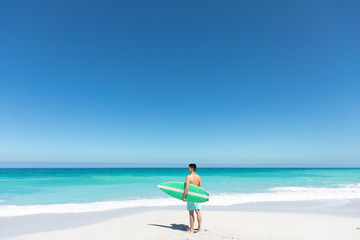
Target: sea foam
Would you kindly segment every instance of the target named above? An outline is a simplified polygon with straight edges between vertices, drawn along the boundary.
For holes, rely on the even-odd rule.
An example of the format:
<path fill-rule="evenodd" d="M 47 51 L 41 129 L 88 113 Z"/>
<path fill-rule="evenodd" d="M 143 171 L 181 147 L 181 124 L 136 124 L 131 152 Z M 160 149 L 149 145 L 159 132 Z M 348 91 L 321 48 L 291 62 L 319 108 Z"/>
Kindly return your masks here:
<path fill-rule="evenodd" d="M 282 187 L 270 188 L 268 192 L 260 193 L 248 193 L 220 194 L 210 195 L 210 201 L 204 204 L 211 206 L 228 206 L 237 204 L 241 204 L 257 202 L 295 201 L 335 199 L 349 200 L 350 199 L 360 198 L 360 184 L 351 184 L 347 185 L 343 185 L 339 188 L 296 187 L 292 186 L 286 187 Z M 173 198 L 167 198 L 129 200 L 119 201 L 109 201 L 86 203 L 51 204 L 47 205 L 0 205 L 0 217 L 20 216 L 37 214 L 60 213 L 74 213 L 95 212 L 119 209 L 141 207 L 181 206 L 185 204 L 181 201 Z"/>

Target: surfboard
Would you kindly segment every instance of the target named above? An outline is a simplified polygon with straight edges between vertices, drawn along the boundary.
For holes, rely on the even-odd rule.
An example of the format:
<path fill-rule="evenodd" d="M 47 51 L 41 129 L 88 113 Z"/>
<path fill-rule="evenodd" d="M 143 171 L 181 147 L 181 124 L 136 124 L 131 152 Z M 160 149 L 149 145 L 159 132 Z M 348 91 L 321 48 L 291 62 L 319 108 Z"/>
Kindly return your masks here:
<path fill-rule="evenodd" d="M 182 182 L 166 182 L 168 183 L 163 183 L 157 186 L 159 188 L 167 194 L 173 197 L 181 200 L 182 199 L 186 183 Z M 189 187 L 189 191 L 185 199 L 188 202 L 200 203 L 204 202 L 209 201 L 209 193 L 205 190 L 204 189 L 194 185 L 190 184 Z"/>

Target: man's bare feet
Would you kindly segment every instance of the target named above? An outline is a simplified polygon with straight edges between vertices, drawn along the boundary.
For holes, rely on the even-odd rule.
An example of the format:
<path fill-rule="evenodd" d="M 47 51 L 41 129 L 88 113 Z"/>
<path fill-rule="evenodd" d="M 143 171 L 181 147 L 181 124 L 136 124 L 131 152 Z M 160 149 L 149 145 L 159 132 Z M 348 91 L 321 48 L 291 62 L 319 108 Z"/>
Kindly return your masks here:
<path fill-rule="evenodd" d="M 193 234 L 195 232 L 191 229 L 189 229 L 189 230 L 184 233 L 186 233 Z"/>
<path fill-rule="evenodd" d="M 197 231 L 200 232 L 201 232 L 201 228 L 198 228 Z"/>

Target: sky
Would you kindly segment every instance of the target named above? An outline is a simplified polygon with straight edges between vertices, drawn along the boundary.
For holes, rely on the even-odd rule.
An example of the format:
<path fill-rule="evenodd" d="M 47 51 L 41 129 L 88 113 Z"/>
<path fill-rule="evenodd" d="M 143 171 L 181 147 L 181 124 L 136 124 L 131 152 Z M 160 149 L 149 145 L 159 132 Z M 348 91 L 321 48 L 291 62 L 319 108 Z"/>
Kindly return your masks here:
<path fill-rule="evenodd" d="M 65 162 L 116 163 L 171 164 L 195 162 L 199 164 L 276 166 L 281 165 L 360 166 L 360 26 L 360 1 L 202 1 L 142 1 L 138 0 L 110 1 L 71 0 L 53 1 L 33 1 L 3 0 L 0 4 L 0 162 Z"/>

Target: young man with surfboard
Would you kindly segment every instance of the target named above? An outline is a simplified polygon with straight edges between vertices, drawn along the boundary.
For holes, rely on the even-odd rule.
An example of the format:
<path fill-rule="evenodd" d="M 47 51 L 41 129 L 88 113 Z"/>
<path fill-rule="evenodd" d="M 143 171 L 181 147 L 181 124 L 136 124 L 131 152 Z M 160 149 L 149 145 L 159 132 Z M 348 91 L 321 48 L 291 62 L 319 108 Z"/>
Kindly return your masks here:
<path fill-rule="evenodd" d="M 183 195 L 182 199 L 185 203 L 186 199 L 185 198 L 189 191 L 189 187 L 191 183 L 192 184 L 201 188 L 202 186 L 201 177 L 197 174 L 195 173 L 196 169 L 196 164 L 189 164 L 188 173 L 189 171 L 190 175 L 186 176 L 186 184 Z M 200 211 L 201 207 L 200 203 L 187 202 L 187 208 L 189 212 L 190 222 L 190 229 L 186 232 L 189 233 L 193 233 L 194 231 L 194 211 L 196 212 L 198 223 L 198 230 L 200 233 L 201 229 L 201 223 L 202 217 Z"/>

